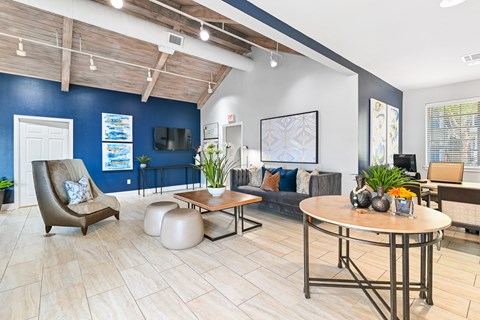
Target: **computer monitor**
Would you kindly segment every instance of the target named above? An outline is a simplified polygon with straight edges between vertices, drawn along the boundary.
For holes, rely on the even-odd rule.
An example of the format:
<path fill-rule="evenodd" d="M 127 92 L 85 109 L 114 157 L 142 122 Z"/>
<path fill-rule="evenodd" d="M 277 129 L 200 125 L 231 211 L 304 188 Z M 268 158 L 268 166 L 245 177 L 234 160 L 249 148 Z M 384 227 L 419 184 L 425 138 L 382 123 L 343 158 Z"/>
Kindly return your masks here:
<path fill-rule="evenodd" d="M 416 158 L 416 154 L 394 154 L 393 161 L 394 159 L 394 166 L 397 167 L 405 169 L 408 172 L 417 172 Z"/>

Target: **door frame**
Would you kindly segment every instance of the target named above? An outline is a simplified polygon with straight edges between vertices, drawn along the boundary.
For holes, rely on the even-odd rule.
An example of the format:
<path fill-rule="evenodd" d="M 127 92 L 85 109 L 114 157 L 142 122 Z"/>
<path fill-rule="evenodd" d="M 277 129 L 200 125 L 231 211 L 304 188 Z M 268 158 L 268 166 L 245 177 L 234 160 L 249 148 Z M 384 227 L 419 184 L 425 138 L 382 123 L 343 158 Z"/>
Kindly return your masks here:
<path fill-rule="evenodd" d="M 20 193 L 19 189 L 20 175 L 20 154 L 19 156 L 20 148 L 20 122 L 33 122 L 41 124 L 43 123 L 47 124 L 52 122 L 63 123 L 67 124 L 69 139 L 68 157 L 73 159 L 73 119 L 60 118 L 46 117 L 30 116 L 22 115 L 14 115 L 14 185 L 17 187 L 14 191 L 14 200 L 13 209 L 18 208 L 20 203 Z"/>

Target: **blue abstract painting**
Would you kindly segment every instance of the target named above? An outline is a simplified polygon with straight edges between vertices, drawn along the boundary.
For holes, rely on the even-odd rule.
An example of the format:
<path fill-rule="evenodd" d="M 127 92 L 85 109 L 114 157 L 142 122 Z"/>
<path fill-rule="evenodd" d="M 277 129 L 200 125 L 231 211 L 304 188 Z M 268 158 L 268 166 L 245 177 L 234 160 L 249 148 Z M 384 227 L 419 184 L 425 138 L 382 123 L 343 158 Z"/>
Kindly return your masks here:
<path fill-rule="evenodd" d="M 102 143 L 102 171 L 128 170 L 133 170 L 133 145 L 129 143 Z"/>
<path fill-rule="evenodd" d="M 102 113 L 102 141 L 111 141 L 132 142 L 133 134 L 133 128 L 132 116 L 128 115 L 113 114 L 107 113 Z"/>

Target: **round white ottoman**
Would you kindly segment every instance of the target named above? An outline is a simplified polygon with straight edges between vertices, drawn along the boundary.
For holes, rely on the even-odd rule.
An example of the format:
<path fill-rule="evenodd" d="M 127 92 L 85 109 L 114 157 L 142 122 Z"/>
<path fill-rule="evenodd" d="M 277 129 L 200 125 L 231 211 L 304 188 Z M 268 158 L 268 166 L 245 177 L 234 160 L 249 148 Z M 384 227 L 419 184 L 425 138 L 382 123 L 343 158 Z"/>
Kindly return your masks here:
<path fill-rule="evenodd" d="M 193 209 L 180 208 L 172 210 L 166 213 L 163 218 L 161 233 L 161 241 L 164 247 L 177 250 L 190 248 L 196 246 L 203 240 L 204 234 L 204 228 L 203 219 L 198 211 Z"/>
<path fill-rule="evenodd" d="M 168 211 L 179 208 L 179 206 L 176 202 L 166 201 L 159 202 L 155 202 L 147 206 L 144 219 L 144 232 L 149 235 L 154 236 L 160 236 L 161 232 L 162 221 L 164 216 Z"/>

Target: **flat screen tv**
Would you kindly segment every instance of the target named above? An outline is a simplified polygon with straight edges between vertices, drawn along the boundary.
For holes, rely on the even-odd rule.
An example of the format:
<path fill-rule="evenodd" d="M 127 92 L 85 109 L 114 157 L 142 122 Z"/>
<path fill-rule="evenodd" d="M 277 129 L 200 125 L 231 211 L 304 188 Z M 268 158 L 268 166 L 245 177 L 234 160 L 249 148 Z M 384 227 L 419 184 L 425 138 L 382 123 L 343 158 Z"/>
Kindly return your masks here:
<path fill-rule="evenodd" d="M 408 172 L 417 172 L 416 158 L 416 154 L 394 154 L 394 165 L 395 167 L 399 167 L 404 169 Z"/>
<path fill-rule="evenodd" d="M 165 151 L 186 151 L 192 149 L 192 135 L 190 129 L 182 128 L 178 128 L 156 127 L 154 130 L 154 150 Z"/>

